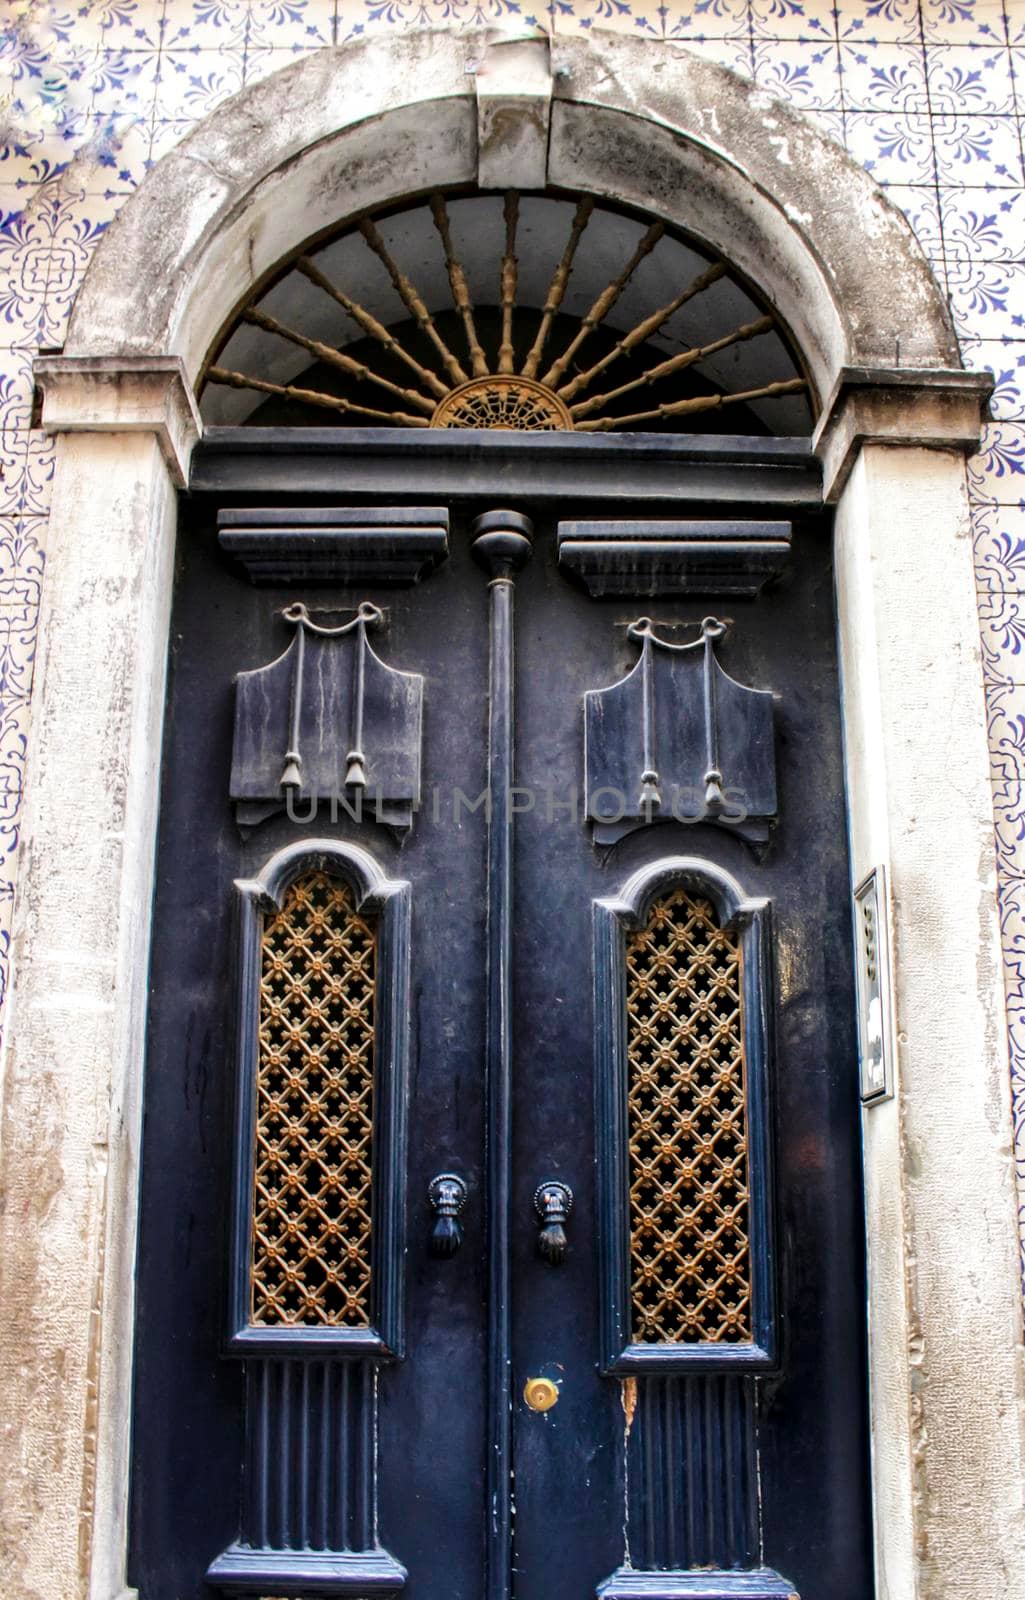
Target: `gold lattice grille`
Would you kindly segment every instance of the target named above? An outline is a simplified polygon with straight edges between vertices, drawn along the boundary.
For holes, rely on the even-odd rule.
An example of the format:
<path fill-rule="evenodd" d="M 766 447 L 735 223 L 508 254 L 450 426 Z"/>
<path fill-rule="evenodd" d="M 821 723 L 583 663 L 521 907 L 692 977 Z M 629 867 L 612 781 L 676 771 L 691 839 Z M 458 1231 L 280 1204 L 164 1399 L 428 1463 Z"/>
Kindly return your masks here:
<path fill-rule="evenodd" d="M 746 1098 L 739 939 L 717 925 L 712 905 L 678 888 L 654 902 L 645 928 L 627 937 L 631 1281 L 633 1336 L 639 1343 L 752 1341 Z"/>
<path fill-rule="evenodd" d="M 368 1327 L 370 1322 L 371 1179 L 374 1053 L 375 937 L 372 928 L 355 912 L 348 887 L 323 872 L 313 872 L 298 879 L 289 890 L 280 911 L 266 917 L 262 939 L 256 1125 L 256 1150 L 251 1267 L 251 1318 L 255 1325 L 329 1325 Z"/>

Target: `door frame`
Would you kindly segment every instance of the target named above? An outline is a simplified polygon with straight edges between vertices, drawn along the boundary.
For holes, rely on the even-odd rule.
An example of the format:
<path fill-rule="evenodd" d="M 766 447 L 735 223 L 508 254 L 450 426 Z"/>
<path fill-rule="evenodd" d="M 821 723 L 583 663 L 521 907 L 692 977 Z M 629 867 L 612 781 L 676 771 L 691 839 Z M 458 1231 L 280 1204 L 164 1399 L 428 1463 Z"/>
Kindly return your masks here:
<path fill-rule="evenodd" d="M 229 102 L 156 167 L 107 233 L 80 290 L 64 356 L 39 360 L 44 429 L 60 435 L 33 699 L 5 1073 L 3 1274 L 16 1290 L 0 1297 L 0 1410 L 22 1418 L 21 1436 L 0 1442 L 11 1565 L 6 1592 L 20 1600 L 46 1592 L 108 1600 L 124 1595 L 138 1142 L 161 735 L 177 505 L 201 427 L 191 388 L 215 334 L 272 264 L 313 230 L 390 199 L 440 184 L 582 188 L 695 230 L 760 284 L 799 340 L 824 407 L 813 445 L 836 516 L 836 574 L 853 883 L 881 862 L 893 883 L 899 1094 L 863 1113 L 877 1575 L 879 1598 L 1025 1596 L 1025 1417 L 1010 1099 L 986 725 L 963 455 L 976 447 L 986 382 L 962 370 L 945 303 L 908 225 L 868 176 L 798 113 L 724 70 L 659 44 L 595 34 L 580 42 L 466 33 L 419 33 L 313 53 Z M 903 366 L 892 368 L 892 329 L 901 329 Z"/>

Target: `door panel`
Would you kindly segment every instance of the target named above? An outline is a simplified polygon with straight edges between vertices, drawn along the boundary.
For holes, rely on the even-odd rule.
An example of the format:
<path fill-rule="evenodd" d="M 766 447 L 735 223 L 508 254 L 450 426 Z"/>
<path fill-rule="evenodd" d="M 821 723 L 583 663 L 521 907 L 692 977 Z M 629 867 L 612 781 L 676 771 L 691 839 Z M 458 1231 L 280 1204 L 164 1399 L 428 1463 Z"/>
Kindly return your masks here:
<path fill-rule="evenodd" d="M 534 552 L 515 579 L 515 764 L 511 1194 L 509 1213 L 513 1421 L 513 1590 L 516 1600 L 576 1600 L 631 1562 L 634 1572 L 722 1565 L 775 1568 L 805 1600 L 863 1600 L 870 1590 L 864 1383 L 864 1300 L 848 888 L 828 536 L 812 523 L 797 532 L 786 576 L 756 600 L 596 599 L 569 583 L 556 564 L 555 521 L 577 505 L 534 516 Z M 261 1384 L 290 1385 L 297 1412 L 319 1426 L 338 1384 L 354 1386 L 349 1428 L 367 1439 L 370 1507 L 311 1543 L 375 1541 L 406 1569 L 410 1600 L 479 1600 L 483 1590 L 488 1361 L 485 1106 L 487 875 L 488 578 L 471 559 L 469 518 L 453 517 L 450 559 L 419 587 L 254 588 L 229 571 L 217 549 L 213 509 L 199 504 L 184 517 L 174 623 L 155 923 L 140 1258 L 131 1578 L 144 1600 L 204 1596 L 206 1567 L 244 1533 Z M 228 1350 L 231 1229 L 237 1151 L 234 1016 L 238 981 L 234 880 L 256 880 L 276 853 L 314 835 L 369 852 L 384 880 L 407 885 L 411 915 L 404 1355 L 340 1374 L 325 1351 L 266 1368 L 252 1360 L 248 1402 L 241 1358 Z M 766 972 L 771 1176 L 766 1168 L 767 1228 L 753 1238 L 777 1297 L 778 1366 L 763 1374 L 603 1375 L 601 1333 L 612 1267 L 598 1228 L 596 1078 L 603 1064 L 594 987 L 594 902 L 616 900 L 632 876 L 678 856 L 698 858 L 771 907 L 772 961 Z M 387 613 L 380 651 L 391 667 L 424 675 L 423 800 L 405 842 L 374 822 L 324 814 L 300 824 L 279 813 L 241 836 L 229 805 L 234 675 L 272 662 L 289 642 L 279 612 L 296 599 L 349 616 L 366 600 Z M 682 640 L 716 607 L 732 621 L 719 658 L 739 683 L 775 691 L 778 816 L 767 848 L 757 851 L 725 829 L 668 821 L 597 848 L 583 817 L 583 695 L 622 679 L 639 658 L 626 627 L 644 611 Z M 431 1254 L 430 1181 L 447 1171 L 467 1182 L 459 1251 L 445 1260 Z M 553 1267 L 539 1255 L 535 1191 L 547 1179 L 572 1188 L 566 1260 Z M 559 1397 L 547 1412 L 532 1411 L 521 1397 L 530 1377 L 552 1379 Z M 292 1442 L 271 1452 L 286 1472 L 301 1473 Z M 285 1581 L 249 1593 L 312 1593 Z"/>
<path fill-rule="evenodd" d="M 722 659 L 736 680 L 776 691 L 779 819 L 763 860 L 724 830 L 673 822 L 632 833 L 609 852 L 595 852 L 578 815 L 541 805 L 518 820 L 516 1181 L 517 1397 L 528 1374 L 565 1370 L 558 1405 L 542 1416 L 516 1405 L 517 1595 L 531 1599 L 592 1589 L 622 1561 L 624 1409 L 617 1380 L 597 1377 L 600 1306 L 595 1228 L 594 1017 L 591 1004 L 592 901 L 618 894 L 632 874 L 670 855 L 699 856 L 736 877 L 748 895 L 770 899 L 777 964 L 770 1024 L 776 1041 L 774 1080 L 778 1249 L 771 1267 L 780 1287 L 780 1373 L 758 1380 L 755 1394 L 735 1405 L 757 1411 L 767 1565 L 786 1575 L 805 1600 L 869 1594 L 863 1382 L 864 1291 L 860 1268 L 860 1181 L 842 772 L 833 645 L 833 602 L 828 541 L 812 531 L 798 536 L 788 577 L 754 603 L 730 602 L 734 624 Z M 569 590 L 547 561 L 542 534 L 532 563 L 519 579 L 518 781 L 530 790 L 566 792 L 581 779 L 582 694 L 622 676 L 638 658 L 624 626 L 647 608 L 662 622 L 699 622 L 710 602 L 591 600 Z M 724 1540 L 656 1533 L 672 1516 L 651 1503 L 673 1473 L 683 1497 L 703 1447 L 694 1430 L 695 1381 L 682 1379 L 643 1400 L 631 1428 L 630 1541 L 634 1564 L 689 1549 L 685 1566 L 723 1558 Z M 576 1196 L 566 1267 L 551 1269 L 538 1259 L 531 1238 L 531 1198 L 535 1184 L 548 1176 L 568 1180 Z M 702 1404 L 730 1406 L 720 1382 Z M 724 1505 L 735 1502 L 737 1485 L 724 1485 Z M 746 1536 L 740 1529 L 731 1548 L 740 1553 Z M 552 1564 L 564 1576 L 550 1588 Z"/>

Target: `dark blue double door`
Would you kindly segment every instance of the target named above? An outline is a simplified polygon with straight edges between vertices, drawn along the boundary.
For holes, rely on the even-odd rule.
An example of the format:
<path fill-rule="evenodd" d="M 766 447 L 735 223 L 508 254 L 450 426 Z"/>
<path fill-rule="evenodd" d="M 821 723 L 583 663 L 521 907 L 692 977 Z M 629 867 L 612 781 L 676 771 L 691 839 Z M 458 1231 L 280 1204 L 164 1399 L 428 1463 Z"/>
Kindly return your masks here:
<path fill-rule="evenodd" d="M 223 1592 L 259 1595 L 404 1593 L 414 1600 L 560 1600 L 605 1594 L 860 1600 L 871 1592 L 858 1132 L 845 834 L 828 539 L 799 527 L 785 580 L 751 600 L 595 597 L 559 569 L 553 515 L 533 509 L 533 546 L 522 562 L 480 549 L 480 525 L 453 508 L 446 561 L 417 585 L 254 586 L 224 560 L 211 507 L 185 517 L 174 619 L 154 941 L 140 1255 L 131 1578 L 145 1600 Z M 765 844 L 712 817 L 654 815 L 610 844 L 587 817 L 583 696 L 626 680 L 642 648 L 627 626 L 647 614 L 663 640 L 690 643 L 713 606 L 731 623 L 717 656 L 736 682 L 775 693 L 776 812 Z M 342 805 L 312 807 L 308 794 L 241 829 L 231 794 L 237 673 L 264 669 L 296 641 L 281 612 L 300 598 L 317 626 L 344 627 L 364 601 L 383 611 L 372 648 L 389 668 L 420 676 L 420 793 L 408 831 L 382 825 L 342 786 Z M 466 1187 L 457 1218 L 439 1218 L 435 1180 L 449 1174 Z M 263 885 L 251 898 L 250 967 L 243 954 L 238 883 Z M 540 1248 L 544 1225 L 565 1231 L 565 1258 L 553 1263 Z M 248 982 L 254 1030 L 248 1067 L 238 1038 Z M 325 957 L 299 918 L 338 936 Z M 349 725 L 337 733 L 340 768 L 353 751 Z M 295 1015 L 307 995 L 320 1035 Z M 373 713 L 364 751 L 373 785 Z"/>

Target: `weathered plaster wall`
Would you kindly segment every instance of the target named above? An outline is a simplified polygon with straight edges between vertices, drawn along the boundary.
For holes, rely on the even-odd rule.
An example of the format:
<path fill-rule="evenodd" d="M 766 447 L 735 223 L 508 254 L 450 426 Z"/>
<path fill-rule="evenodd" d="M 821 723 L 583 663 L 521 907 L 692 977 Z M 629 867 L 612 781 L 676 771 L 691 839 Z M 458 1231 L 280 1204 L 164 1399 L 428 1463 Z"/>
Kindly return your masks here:
<path fill-rule="evenodd" d="M 28 704 L 44 553 L 53 538 L 47 524 L 54 444 L 32 427 L 31 361 L 38 350 L 60 347 L 72 301 L 96 241 L 151 165 L 226 97 L 305 53 L 356 36 L 413 28 L 509 23 L 580 39 L 592 28 L 613 28 L 709 55 L 806 110 L 868 168 L 909 217 L 948 296 L 969 366 L 991 366 L 998 376 L 993 423 L 969 474 L 999 860 L 1019 1163 L 1025 1180 L 1025 469 L 1025 167 L 1025 5 L 1019 0 L 696 0 L 560 0 L 530 17 L 509 0 L 432 0 L 84 0 L 77 6 L 8 0 L 0 51 L 0 484 L 0 1000 L 14 891 Z M 897 517 L 892 539 L 907 536 Z"/>

